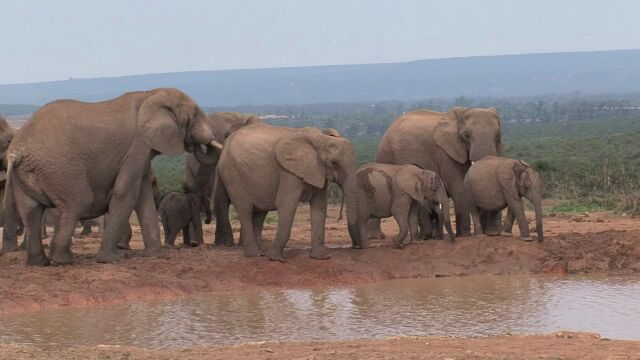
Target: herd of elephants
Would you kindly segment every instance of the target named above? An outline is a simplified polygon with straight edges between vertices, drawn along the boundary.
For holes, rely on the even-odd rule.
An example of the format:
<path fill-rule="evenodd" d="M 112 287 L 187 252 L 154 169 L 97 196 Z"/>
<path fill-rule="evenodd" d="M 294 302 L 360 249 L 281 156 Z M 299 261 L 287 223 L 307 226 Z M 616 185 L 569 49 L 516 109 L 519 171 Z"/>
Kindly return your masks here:
<path fill-rule="evenodd" d="M 109 263 L 122 259 L 118 249 L 128 249 L 131 232 L 129 220 L 135 210 L 141 229 L 146 255 L 153 256 L 162 252 L 159 217 L 164 228 L 165 246 L 173 246 L 180 230 L 186 245 L 204 244 L 201 217 L 205 212 L 207 224 L 216 216 L 215 246 L 235 246 L 228 210 L 233 204 L 241 225 L 239 243 L 246 256 L 263 256 L 284 262 L 283 253 L 289 239 L 298 203 L 310 202 L 311 258 L 324 259 L 331 257 L 325 243 L 328 184 L 334 181 L 342 190 L 352 248 L 366 248 L 371 238 L 384 238 L 379 219 L 394 216 L 400 231 L 392 239 L 399 248 L 417 239 L 443 238 L 445 228 L 452 243 L 456 236 L 471 236 L 472 219 L 474 234 L 510 235 L 514 220 L 518 222 L 522 240 L 532 241 L 522 201 L 523 196 L 534 204 L 538 242 L 543 240 L 540 176 L 524 161 L 500 157 L 503 144 L 500 118 L 495 108 L 454 108 L 447 112 L 420 110 L 403 114 L 390 125 L 379 144 L 375 163 L 359 166 L 351 142 L 334 129 L 275 127 L 262 122 L 257 115 L 237 113 L 205 113 L 188 95 L 176 89 L 164 88 L 147 91 L 129 92 L 111 100 L 93 103 L 59 99 L 43 106 L 17 131 L 0 116 L 0 153 L 4 175 L 4 213 L 3 252 L 25 248 L 29 265 L 72 264 L 71 242 L 78 222 L 98 221 L 101 227 L 101 244 L 95 261 Z M 178 155 L 186 152 L 184 192 L 171 192 L 161 199 L 150 161 L 158 154 Z M 278 215 L 276 236 L 270 249 L 263 248 L 261 234 L 267 212 L 276 210 Z M 47 257 L 42 241 L 47 217 L 53 217 L 54 233 Z M 455 209 L 455 234 L 450 222 L 449 197 Z M 24 232 L 24 240 L 20 246 L 16 238 Z M 509 208 L 503 223 L 501 210 Z"/>

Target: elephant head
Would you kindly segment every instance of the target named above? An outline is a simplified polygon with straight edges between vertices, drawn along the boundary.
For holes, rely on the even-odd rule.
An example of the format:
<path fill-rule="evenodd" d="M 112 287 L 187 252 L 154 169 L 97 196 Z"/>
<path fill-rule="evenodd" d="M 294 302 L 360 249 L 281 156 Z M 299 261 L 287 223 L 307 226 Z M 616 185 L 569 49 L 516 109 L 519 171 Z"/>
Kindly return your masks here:
<path fill-rule="evenodd" d="M 495 108 L 486 109 L 476 108 L 471 109 L 456 107 L 449 112 L 447 116 L 443 118 L 434 131 L 434 137 L 435 141 L 448 155 L 459 163 L 464 164 L 468 161 L 475 162 L 488 155 L 498 156 L 502 151 L 501 121 Z"/>
<path fill-rule="evenodd" d="M 347 213 L 348 227 L 353 246 L 357 248 L 362 247 L 357 230 L 357 196 L 356 173 L 356 157 L 350 141 L 344 138 L 336 131 L 331 131 L 330 133 L 322 132 L 314 128 L 306 128 L 295 131 L 280 138 L 277 142 L 275 148 L 276 159 L 283 168 L 299 177 L 308 184 L 318 188 L 326 188 L 328 181 L 334 181 L 344 190 Z"/>
<path fill-rule="evenodd" d="M 435 212 L 438 217 L 439 224 L 443 224 L 446 228 L 452 243 L 456 240 L 451 225 L 449 206 L 449 199 L 441 179 L 439 175 L 431 171 L 421 169 L 414 165 L 410 165 L 400 170 L 395 178 L 398 188 L 404 192 L 416 201 L 429 213 Z"/>
<path fill-rule="evenodd" d="M 254 114 L 234 112 L 218 112 L 208 114 L 209 123 L 211 127 L 216 140 L 222 144 L 234 132 L 245 126 L 262 123 L 262 119 L 258 116 Z M 189 184 L 185 183 L 185 190 L 191 192 L 200 192 L 209 179 L 213 177 L 215 171 L 215 167 L 221 154 L 222 148 L 212 149 L 206 156 L 199 148 L 194 148 L 194 156 L 198 161 L 199 165 L 193 164 L 189 166 L 196 166 L 190 170 L 193 174 L 193 179 Z M 211 211 L 209 208 L 206 212 L 209 222 L 211 218 Z"/>
<path fill-rule="evenodd" d="M 170 155 L 179 155 L 186 151 L 195 153 L 199 162 L 206 163 L 212 158 L 212 149 L 221 149 L 222 145 L 215 137 L 212 124 L 207 116 L 191 98 L 177 89 L 166 88 L 151 91 L 141 104 L 138 111 L 138 126 L 144 142 L 153 150 L 159 153 Z"/>

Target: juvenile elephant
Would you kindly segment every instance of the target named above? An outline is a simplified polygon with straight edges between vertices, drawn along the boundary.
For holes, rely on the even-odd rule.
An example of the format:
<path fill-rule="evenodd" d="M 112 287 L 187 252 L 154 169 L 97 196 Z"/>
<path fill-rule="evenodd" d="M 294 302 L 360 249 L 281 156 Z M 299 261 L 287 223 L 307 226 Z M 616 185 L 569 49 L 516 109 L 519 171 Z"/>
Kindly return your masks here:
<path fill-rule="evenodd" d="M 158 254 L 162 248 L 149 172 L 151 160 L 158 154 L 178 155 L 186 151 L 194 153 L 199 161 L 210 162 L 212 149 L 222 147 L 213 134 L 211 121 L 192 99 L 177 89 L 164 89 L 127 93 L 115 99 L 96 103 L 87 103 L 70 100 L 55 101 L 40 108 L 15 137 L 8 149 L 7 200 L 25 225 L 28 265 L 46 265 L 50 263 L 43 249 L 40 228 L 43 209 L 54 206 L 60 212 L 57 229 L 52 241 L 50 256 L 55 263 L 66 264 L 73 262 L 70 240 L 78 221 L 95 218 L 109 212 L 99 252 L 96 258 L 97 262 L 113 262 L 120 259 L 117 249 L 117 242 L 134 208 L 140 222 L 147 256 Z"/>
<path fill-rule="evenodd" d="M 216 148 L 212 154 L 217 154 L 211 163 L 201 164 L 191 153 L 186 156 L 185 167 L 184 188 L 186 192 L 201 192 L 206 201 L 210 201 L 212 197 L 213 187 L 215 175 L 215 170 L 221 151 Z M 232 112 L 217 112 L 208 114 L 208 116 L 212 121 L 212 130 L 216 139 L 222 143 L 234 132 L 243 127 L 255 124 L 262 123 L 261 118 L 255 114 Z M 210 206 L 200 209 L 206 216 L 205 223 L 209 224 L 212 218 L 212 214 Z M 233 245 L 233 242 L 224 244 L 217 240 L 232 236 L 230 232 L 229 234 L 217 236 L 214 245 Z M 193 227 L 190 227 L 190 234 L 191 238 L 196 238 Z M 225 230 L 218 226 L 215 230 L 221 232 Z"/>
<path fill-rule="evenodd" d="M 163 225 L 165 237 L 165 246 L 170 247 L 174 246 L 176 237 L 181 230 L 182 232 L 185 245 L 196 246 L 203 243 L 202 239 L 203 233 L 200 215 L 201 209 L 209 205 L 208 201 L 203 201 L 207 199 L 199 194 L 171 192 L 165 196 L 160 205 L 158 212 L 160 218 Z M 189 230 L 191 224 L 196 237 L 192 240 Z"/>
<path fill-rule="evenodd" d="M 489 155 L 500 155 L 502 148 L 501 122 L 496 109 L 466 108 L 457 107 L 448 112 L 437 112 L 429 110 L 420 110 L 404 114 L 392 123 L 380 141 L 376 158 L 376 163 L 399 164 L 415 164 L 422 168 L 436 172 L 441 177 L 447 192 L 453 199 L 456 218 L 457 236 L 466 236 L 471 234 L 470 207 L 465 197 L 464 178 L 471 163 Z M 379 229 L 379 220 L 371 223 L 371 236 L 383 237 Z"/>
<path fill-rule="evenodd" d="M 325 134 L 316 128 L 295 129 L 258 124 L 242 128 L 228 138 L 218 164 L 214 192 L 217 226 L 225 226 L 229 230 L 228 208 L 217 203 L 224 196 L 228 195 L 238 214 L 241 225 L 241 237 L 244 242 L 245 256 L 258 256 L 262 250 L 260 235 L 264 219 L 269 211 L 278 210 L 278 222 L 276 238 L 272 248 L 268 253 L 269 259 L 283 261 L 283 251 L 289 239 L 294 216 L 299 202 L 309 200 L 311 211 L 311 258 L 324 259 L 331 257 L 324 243 L 324 235 L 327 205 L 327 189 L 329 181 L 335 181 L 344 189 L 349 229 L 354 247 L 360 246 L 356 223 L 357 209 L 357 190 L 355 178 L 355 155 L 350 142 L 333 131 Z"/>
<path fill-rule="evenodd" d="M 465 188 L 472 206 L 472 213 L 474 224 L 474 230 L 476 234 L 484 233 L 479 217 L 479 210 L 497 213 L 499 217 L 505 206 L 509 209 L 505 223 L 505 234 L 510 235 L 514 217 L 518 220 L 522 240 L 531 241 L 532 239 L 524 211 L 522 196 L 534 203 L 538 241 L 543 242 L 543 228 L 541 203 L 542 183 L 538 174 L 533 168 L 524 161 L 492 156 L 488 156 L 474 163 L 469 170 L 465 178 Z M 499 235 L 496 233 L 489 233 L 489 235 Z"/>
<path fill-rule="evenodd" d="M 449 201 L 440 178 L 437 174 L 431 171 L 421 169 L 414 165 L 376 164 L 363 165 L 357 170 L 358 198 L 358 225 L 361 243 L 366 244 L 368 240 L 366 235 L 367 221 L 371 218 L 384 218 L 393 216 L 398 224 L 399 232 L 393 240 L 397 246 L 403 247 L 408 231 L 412 241 L 418 238 L 418 214 L 420 206 L 429 213 L 437 216 L 439 223 L 445 225 L 452 243 L 455 239 L 451 225 L 448 205 Z"/>

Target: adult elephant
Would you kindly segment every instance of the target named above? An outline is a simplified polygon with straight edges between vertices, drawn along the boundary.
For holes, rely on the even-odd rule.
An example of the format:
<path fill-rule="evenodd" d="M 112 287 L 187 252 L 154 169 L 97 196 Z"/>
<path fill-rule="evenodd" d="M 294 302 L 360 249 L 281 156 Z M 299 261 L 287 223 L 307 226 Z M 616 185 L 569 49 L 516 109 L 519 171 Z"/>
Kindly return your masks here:
<path fill-rule="evenodd" d="M 354 247 L 361 246 L 357 231 L 357 195 L 355 155 L 350 141 L 337 135 L 336 131 L 322 132 L 316 128 L 293 129 L 260 124 L 241 128 L 227 140 L 219 161 L 214 189 L 214 199 L 221 191 L 228 195 L 238 214 L 241 225 L 241 237 L 244 241 L 245 256 L 256 256 L 261 253 L 260 234 L 265 216 L 272 210 L 278 210 L 278 222 L 275 242 L 268 254 L 270 259 L 283 261 L 283 251 L 289 239 L 295 213 L 299 202 L 309 201 L 311 209 L 311 258 L 325 259 L 331 256 L 324 244 L 324 235 L 327 205 L 327 188 L 329 182 L 334 181 L 344 189 L 349 229 Z M 217 217 L 217 226 L 230 226 L 226 207 L 216 205 Z"/>
<path fill-rule="evenodd" d="M 192 153 L 186 156 L 185 166 L 184 187 L 186 192 L 200 192 L 208 204 L 212 197 L 213 187 L 215 175 L 215 170 L 221 151 L 216 148 L 213 153 L 212 162 L 207 164 L 201 164 Z M 215 138 L 222 143 L 234 132 L 246 126 L 262 123 L 261 118 L 255 114 L 234 112 L 217 112 L 208 114 L 208 116 L 212 121 L 213 126 L 212 128 Z M 206 217 L 205 222 L 207 224 L 211 223 L 212 214 L 210 205 L 205 210 Z M 190 239 L 196 239 L 195 232 L 192 225 L 190 225 Z M 224 245 L 217 239 L 222 239 L 226 236 L 222 235 L 216 238 L 214 245 Z M 216 231 L 222 231 L 222 227 L 216 227 Z"/>
<path fill-rule="evenodd" d="M 404 114 L 395 120 L 387 130 L 380 142 L 375 162 L 394 164 L 414 164 L 439 174 L 443 181 L 448 194 L 453 198 L 455 210 L 457 236 L 467 236 L 471 234 L 469 201 L 465 196 L 464 178 L 472 162 L 477 161 L 488 155 L 499 155 L 502 150 L 501 120 L 495 108 L 484 109 L 480 108 L 466 108 L 456 107 L 447 112 L 439 112 L 428 110 L 420 110 Z M 379 221 L 374 229 L 379 232 Z"/>
<path fill-rule="evenodd" d="M 73 261 L 70 241 L 77 221 L 97 217 L 109 213 L 99 252 L 96 258 L 98 262 L 113 262 L 120 259 L 116 244 L 134 208 L 141 225 L 146 255 L 156 255 L 162 249 L 149 172 L 151 159 L 158 154 L 178 155 L 185 151 L 194 152 L 197 158 L 209 162 L 213 148 L 221 148 L 212 131 L 211 121 L 191 98 L 177 89 L 164 88 L 148 91 L 127 93 L 113 100 L 95 103 L 87 103 L 70 100 L 61 100 L 50 103 L 38 110 L 15 137 L 8 150 L 7 198 L 5 202 L 12 205 L 25 224 L 27 244 L 27 263 L 34 265 L 46 265 L 50 262 L 44 252 L 40 235 L 40 227 L 43 209 L 54 206 L 59 212 L 58 225 L 52 240 L 50 258 L 58 264 L 67 264 Z"/>

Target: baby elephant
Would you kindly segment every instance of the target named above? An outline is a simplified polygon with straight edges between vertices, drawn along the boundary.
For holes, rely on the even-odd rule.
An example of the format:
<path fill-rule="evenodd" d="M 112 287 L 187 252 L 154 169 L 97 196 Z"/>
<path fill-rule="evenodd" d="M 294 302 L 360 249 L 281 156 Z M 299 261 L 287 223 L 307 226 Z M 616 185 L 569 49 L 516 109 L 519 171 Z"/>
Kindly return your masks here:
<path fill-rule="evenodd" d="M 184 245 L 197 246 L 203 243 L 203 232 L 200 215 L 201 211 L 207 208 L 209 204 L 206 198 L 198 193 L 186 193 L 170 192 L 164 198 L 160 204 L 158 212 L 161 221 L 163 225 L 165 236 L 165 247 L 173 247 L 178 233 L 182 230 Z M 192 224 L 196 239 L 191 239 L 189 228 Z"/>
<path fill-rule="evenodd" d="M 466 192 L 472 205 L 471 213 L 474 224 L 474 230 L 477 235 L 483 232 L 478 211 L 501 212 L 505 207 L 509 207 L 502 235 L 510 236 L 514 217 L 518 222 L 522 240 L 531 241 L 532 239 L 524 211 L 522 196 L 534 203 L 538 241 L 543 242 L 543 229 L 541 203 L 542 185 L 539 175 L 533 168 L 524 161 L 492 156 L 486 156 L 471 166 L 464 180 Z"/>
<path fill-rule="evenodd" d="M 408 232 L 412 241 L 419 237 L 418 228 L 418 215 L 422 206 L 428 213 L 438 217 L 440 226 L 445 225 L 452 243 L 456 240 L 451 227 L 449 209 L 449 200 L 440 177 L 434 172 L 422 169 L 414 165 L 397 165 L 376 163 L 362 166 L 357 170 L 358 198 L 358 224 L 361 242 L 365 246 L 368 240 L 366 229 L 368 219 L 373 218 L 384 218 L 393 216 L 399 227 L 399 233 L 393 240 L 398 247 L 402 248 Z"/>

